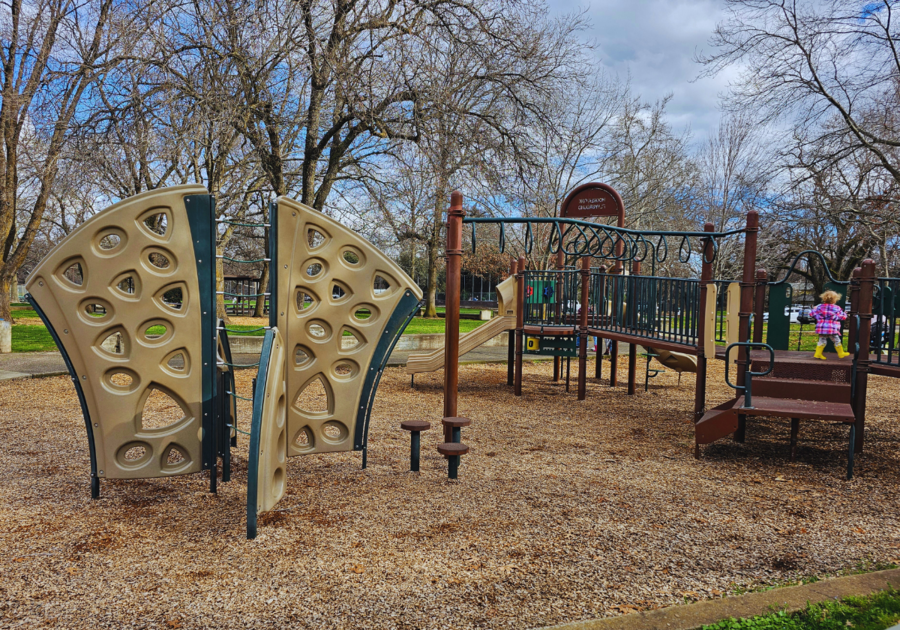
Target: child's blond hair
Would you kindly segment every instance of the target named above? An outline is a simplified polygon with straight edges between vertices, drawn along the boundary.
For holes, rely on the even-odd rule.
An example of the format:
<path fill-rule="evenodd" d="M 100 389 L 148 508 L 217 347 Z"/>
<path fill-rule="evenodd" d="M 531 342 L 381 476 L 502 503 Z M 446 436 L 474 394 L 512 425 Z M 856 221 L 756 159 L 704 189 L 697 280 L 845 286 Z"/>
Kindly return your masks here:
<path fill-rule="evenodd" d="M 836 304 L 841 298 L 840 294 L 832 290 L 827 290 L 819 296 L 823 304 Z"/>

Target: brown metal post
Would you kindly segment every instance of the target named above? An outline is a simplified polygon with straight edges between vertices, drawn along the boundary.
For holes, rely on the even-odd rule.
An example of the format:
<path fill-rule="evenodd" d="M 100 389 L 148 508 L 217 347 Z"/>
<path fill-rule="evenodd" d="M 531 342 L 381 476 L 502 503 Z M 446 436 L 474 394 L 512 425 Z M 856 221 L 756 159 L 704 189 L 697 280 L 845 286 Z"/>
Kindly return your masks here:
<path fill-rule="evenodd" d="M 704 237 L 704 242 L 702 268 L 700 283 L 700 297 L 698 324 L 697 365 L 695 397 L 694 422 L 699 421 L 705 411 L 707 359 L 704 349 L 705 327 L 706 319 L 703 312 L 706 302 L 708 284 L 712 279 L 712 271 L 713 243 L 711 237 Z M 711 223 L 705 223 L 704 232 L 713 232 L 715 226 Z M 699 445 L 694 455 L 699 457 Z"/>
<path fill-rule="evenodd" d="M 594 316 L 595 325 L 598 328 L 603 325 L 605 314 L 603 307 L 603 300 L 605 293 L 605 278 L 606 268 L 602 265 L 597 269 L 601 275 L 598 282 L 598 294 L 595 298 L 597 302 L 597 309 Z M 602 362 L 604 341 L 602 337 L 598 337 L 595 372 L 595 378 L 599 380 L 602 376 Z"/>
<path fill-rule="evenodd" d="M 765 303 L 765 294 L 767 283 L 767 274 L 765 269 L 758 269 L 756 273 L 756 289 L 754 311 L 754 318 L 753 341 L 759 344 L 763 342 L 764 311 Z"/>
<path fill-rule="evenodd" d="M 857 362 L 856 374 L 855 397 L 853 403 L 856 420 L 856 430 L 855 453 L 863 453 L 867 386 L 870 358 L 870 341 L 875 273 L 875 264 L 873 260 L 865 259 L 862 265 L 862 271 L 859 278 L 859 311 L 858 315 L 860 320 L 858 335 L 859 352 Z"/>
<path fill-rule="evenodd" d="M 579 313 L 579 362 L 578 385 L 578 400 L 585 400 L 586 396 L 586 389 L 588 322 L 589 288 L 590 280 L 590 257 L 584 256 L 581 260 L 581 309 Z"/>
<path fill-rule="evenodd" d="M 617 387 L 618 346 L 618 341 L 612 340 L 610 343 L 610 387 Z M 619 276 L 622 272 L 621 262 L 617 261 L 612 270 L 612 274 L 616 274 L 616 277 L 610 279 L 613 286 L 611 293 L 615 300 L 617 295 L 621 280 Z M 615 301 L 611 313 L 611 317 L 615 317 L 617 313 Z"/>
<path fill-rule="evenodd" d="M 515 370 L 514 379 L 514 394 L 521 397 L 522 391 L 523 347 L 524 338 L 525 284 L 525 279 L 524 274 L 526 261 L 524 256 L 520 256 L 517 269 L 517 299 L 518 305 L 517 309 L 516 322 Z"/>
<path fill-rule="evenodd" d="M 738 342 L 746 342 L 750 340 L 750 318 L 753 307 L 754 291 L 757 285 L 755 275 L 758 242 L 759 220 L 758 211 L 752 210 L 747 214 L 745 233 L 743 268 L 742 280 L 740 284 L 739 326 L 738 337 Z M 750 349 L 746 347 L 741 347 L 738 353 L 736 382 L 739 387 L 745 385 L 746 373 L 750 364 Z M 738 427 L 734 435 L 734 440 L 740 443 L 744 442 L 746 433 L 746 415 L 738 414 Z M 735 398 L 739 395 L 739 390 L 735 390 Z"/>
<path fill-rule="evenodd" d="M 755 277 L 758 231 L 758 214 L 754 209 L 748 212 L 746 223 L 742 280 L 740 286 L 739 334 L 738 339 L 741 343 L 750 340 L 750 317 L 752 313 L 754 292 L 756 286 Z M 737 386 L 744 386 L 750 353 L 748 347 L 739 348 L 737 367 Z"/>
<path fill-rule="evenodd" d="M 515 348 L 515 333 L 514 330 L 512 332 L 508 332 L 508 361 L 507 363 L 508 375 L 507 386 L 513 386 L 514 384 Z M 517 273 L 517 260 L 513 259 L 510 265 L 509 277 L 515 277 Z M 505 313 L 503 313 L 498 316 L 505 316 Z M 516 306 L 518 307 L 518 302 Z"/>
<path fill-rule="evenodd" d="M 557 325 L 561 324 L 562 304 L 563 297 L 560 288 L 563 286 L 561 282 L 561 274 L 556 275 L 555 298 L 556 303 L 555 307 L 556 321 Z M 560 378 L 561 368 L 561 356 L 553 356 L 553 382 L 558 382 Z M 560 243 L 560 247 L 556 257 L 556 268 L 561 271 L 564 267 L 565 257 L 562 247 L 562 243 Z"/>
<path fill-rule="evenodd" d="M 850 316 L 852 317 L 859 313 L 860 301 L 860 285 L 859 283 L 862 270 L 859 266 L 853 270 L 852 274 L 851 283 L 849 288 Z M 847 347 L 849 352 L 853 353 L 858 336 L 858 332 L 853 325 L 849 326 L 848 343 Z"/>
<path fill-rule="evenodd" d="M 445 346 L 444 392 L 444 418 L 458 416 L 457 409 L 459 361 L 459 320 L 461 283 L 462 221 L 465 214 L 462 207 L 462 194 L 455 190 L 451 195 L 451 206 L 447 217 L 446 254 Z M 452 442 L 452 434 L 449 427 L 445 427 L 444 442 Z"/>
<path fill-rule="evenodd" d="M 637 345 L 634 343 L 629 343 L 629 357 L 628 372 L 627 391 L 628 395 L 634 395 L 636 390 L 636 383 Z M 636 297 L 636 293 L 633 289 L 630 296 L 629 313 L 629 317 L 633 325 L 637 324 L 639 315 L 637 310 Z M 641 271 L 641 264 L 638 260 L 632 263 L 632 276 L 639 276 Z"/>

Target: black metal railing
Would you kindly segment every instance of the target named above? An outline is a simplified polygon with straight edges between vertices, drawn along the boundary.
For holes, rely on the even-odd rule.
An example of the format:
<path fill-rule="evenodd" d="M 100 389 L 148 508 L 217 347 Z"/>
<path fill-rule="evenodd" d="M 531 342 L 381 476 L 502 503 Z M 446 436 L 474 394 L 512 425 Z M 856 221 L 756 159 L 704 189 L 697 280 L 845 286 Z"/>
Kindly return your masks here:
<path fill-rule="evenodd" d="M 871 326 L 870 353 L 874 355 L 873 363 L 892 365 L 900 365 L 900 340 L 898 336 L 900 329 L 897 324 L 897 320 L 900 315 L 900 278 L 879 278 L 875 281 L 873 304 L 873 316 Z"/>
<path fill-rule="evenodd" d="M 524 324 L 548 327 L 559 326 L 570 326 L 578 324 L 577 317 L 580 307 L 580 272 L 572 269 L 564 270 L 525 270 L 524 275 L 525 296 L 524 301 Z"/>
<path fill-rule="evenodd" d="M 715 341 L 718 343 L 727 343 L 727 295 L 728 287 L 735 281 L 725 280 L 714 280 L 713 282 L 716 286 L 717 290 L 715 326 Z"/>
<path fill-rule="evenodd" d="M 696 346 L 700 313 L 700 281 L 695 279 L 665 278 L 650 276 L 625 276 L 614 274 L 591 273 L 589 317 L 589 327 L 598 330 L 692 346 Z"/>

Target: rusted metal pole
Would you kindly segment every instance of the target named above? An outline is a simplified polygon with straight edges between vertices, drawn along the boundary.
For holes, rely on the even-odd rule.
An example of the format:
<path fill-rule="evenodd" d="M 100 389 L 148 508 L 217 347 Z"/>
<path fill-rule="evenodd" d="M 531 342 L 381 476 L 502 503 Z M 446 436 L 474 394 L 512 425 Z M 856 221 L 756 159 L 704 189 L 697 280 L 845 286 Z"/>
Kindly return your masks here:
<path fill-rule="evenodd" d="M 856 427 L 855 453 L 863 452 L 867 388 L 867 383 L 870 361 L 870 341 L 875 273 L 875 264 L 873 260 L 867 259 L 862 262 L 862 269 L 859 278 L 859 315 L 860 323 L 858 333 L 859 352 L 857 361 L 855 395 L 853 403 Z"/>
<path fill-rule="evenodd" d="M 753 341 L 757 343 L 762 343 L 763 337 L 765 294 L 767 283 L 767 274 L 765 269 L 758 269 L 756 273 L 756 289 L 754 311 L 754 322 Z"/>
<path fill-rule="evenodd" d="M 508 375 L 507 386 L 514 386 L 515 356 L 515 331 L 508 331 Z M 512 259 L 510 266 L 509 277 L 515 277 L 517 273 L 517 259 Z M 505 313 L 497 315 L 501 316 L 505 316 Z M 516 306 L 518 307 L 518 301 L 516 297 L 517 302 Z"/>
<path fill-rule="evenodd" d="M 707 292 L 707 287 L 712 278 L 713 241 L 711 237 L 704 237 L 702 268 L 700 283 L 700 302 L 698 310 L 699 315 L 697 325 L 698 334 L 697 345 L 697 366 L 695 396 L 694 421 L 699 421 L 705 411 L 707 359 L 704 349 L 704 340 L 706 332 L 704 309 L 706 304 Z M 705 223 L 704 232 L 713 232 L 715 226 L 711 223 Z M 695 452 L 695 456 L 699 456 L 699 444 Z"/>
<path fill-rule="evenodd" d="M 579 362 L 578 385 L 578 400 L 585 400 L 586 394 L 587 357 L 589 288 L 590 280 L 590 266 L 591 258 L 586 256 L 581 259 L 581 306 L 579 314 Z"/>
<path fill-rule="evenodd" d="M 634 395 L 636 391 L 636 381 L 637 345 L 634 343 L 629 343 L 629 359 L 628 370 L 627 391 L 628 395 Z M 639 317 L 637 299 L 637 292 L 635 287 L 635 283 L 632 283 L 629 298 L 629 317 L 633 327 L 637 325 Z M 632 266 L 632 276 L 640 276 L 641 270 L 641 265 L 640 261 L 633 261 Z"/>
<path fill-rule="evenodd" d="M 524 274 L 526 262 L 524 256 L 520 256 L 517 268 L 517 294 L 516 298 L 518 303 L 516 318 L 515 363 L 514 386 L 514 394 L 521 397 L 522 391 L 523 345 L 524 327 L 525 295 L 525 278 Z"/>
<path fill-rule="evenodd" d="M 451 195 L 451 205 L 448 213 L 445 255 L 446 259 L 445 339 L 444 402 L 444 417 L 457 417 L 459 359 L 459 320 L 461 281 L 462 221 L 465 215 L 462 206 L 462 194 L 455 190 Z M 451 442 L 451 431 L 445 426 L 445 442 Z"/>

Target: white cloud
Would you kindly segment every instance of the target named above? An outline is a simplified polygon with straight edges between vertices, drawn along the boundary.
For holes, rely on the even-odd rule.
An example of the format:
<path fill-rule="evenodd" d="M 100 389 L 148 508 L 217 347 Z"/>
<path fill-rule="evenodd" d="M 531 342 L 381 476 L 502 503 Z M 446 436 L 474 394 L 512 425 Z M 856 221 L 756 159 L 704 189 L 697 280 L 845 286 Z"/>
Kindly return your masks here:
<path fill-rule="evenodd" d="M 587 3 L 574 0 L 547 0 L 552 15 L 587 9 L 593 27 L 582 35 L 597 45 L 596 54 L 599 62 L 610 71 L 623 79 L 630 75 L 632 89 L 646 101 L 656 101 L 671 92 L 673 96 L 668 109 L 670 122 L 679 130 L 690 125 L 695 141 L 701 141 L 716 128 L 719 118 L 718 95 L 725 91 L 729 80 L 736 76 L 736 70 L 711 78 L 695 80 L 702 67 L 693 60 L 697 51 L 709 51 L 708 41 L 723 13 L 723 3 L 719 0 L 593 0 Z"/>

